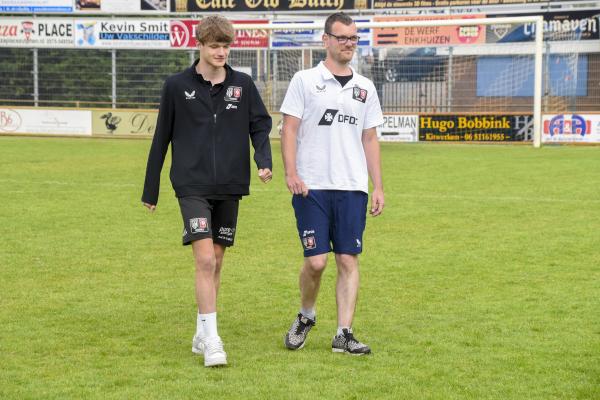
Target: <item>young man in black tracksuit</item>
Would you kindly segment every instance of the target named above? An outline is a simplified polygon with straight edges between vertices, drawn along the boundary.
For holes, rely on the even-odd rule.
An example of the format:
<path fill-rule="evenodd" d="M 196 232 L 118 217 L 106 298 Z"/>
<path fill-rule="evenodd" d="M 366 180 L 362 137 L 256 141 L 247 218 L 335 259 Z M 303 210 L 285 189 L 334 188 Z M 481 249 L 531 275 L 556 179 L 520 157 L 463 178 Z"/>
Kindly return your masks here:
<path fill-rule="evenodd" d="M 204 355 L 204 366 L 223 365 L 227 363 L 225 351 L 217 330 L 216 313 L 216 302 L 220 281 L 220 272 L 226 247 L 234 244 L 239 199 L 249 194 L 250 172 L 250 140 L 255 151 L 254 160 L 257 166 L 259 178 L 265 183 L 271 180 L 272 159 L 269 138 L 271 119 L 252 80 L 248 75 L 235 71 L 226 63 L 230 46 L 234 39 L 234 29 L 228 20 L 219 16 L 208 16 L 198 26 L 196 34 L 201 57 L 189 68 L 168 78 L 163 87 L 156 129 L 149 155 L 142 199 L 144 206 L 154 212 L 158 200 L 160 175 L 169 142 L 172 150 L 171 181 L 180 205 L 183 221 L 183 245 L 192 245 L 196 269 L 196 298 L 198 306 L 197 331 L 193 338 L 192 352 Z"/>

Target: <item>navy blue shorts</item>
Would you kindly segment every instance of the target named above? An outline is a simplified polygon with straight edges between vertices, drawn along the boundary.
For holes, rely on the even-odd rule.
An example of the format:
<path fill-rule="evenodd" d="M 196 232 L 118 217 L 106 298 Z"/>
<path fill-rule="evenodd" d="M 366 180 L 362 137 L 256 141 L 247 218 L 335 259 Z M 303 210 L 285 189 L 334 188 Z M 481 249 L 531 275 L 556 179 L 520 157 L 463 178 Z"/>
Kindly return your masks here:
<path fill-rule="evenodd" d="M 337 254 L 358 254 L 362 252 L 362 236 L 365 229 L 368 195 L 361 191 L 315 190 L 309 190 L 308 196 L 293 195 L 292 202 L 295 213 L 300 240 L 304 250 L 305 257 L 328 253 L 332 251 Z"/>

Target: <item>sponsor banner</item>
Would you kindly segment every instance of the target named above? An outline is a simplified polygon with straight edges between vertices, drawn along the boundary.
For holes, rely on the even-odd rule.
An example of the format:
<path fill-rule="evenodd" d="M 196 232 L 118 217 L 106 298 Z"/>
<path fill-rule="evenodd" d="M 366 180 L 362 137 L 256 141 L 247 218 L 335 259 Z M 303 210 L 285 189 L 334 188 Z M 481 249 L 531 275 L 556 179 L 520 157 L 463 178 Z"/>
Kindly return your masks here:
<path fill-rule="evenodd" d="M 170 20 L 170 43 L 172 48 L 195 48 L 197 44 L 195 37 L 196 31 L 199 21 L 197 20 Z M 267 30 L 236 30 L 236 38 L 231 48 L 267 48 L 269 43 L 268 34 Z M 262 20 L 233 20 L 232 23 L 237 24 L 266 24 L 269 20 L 264 19 Z"/>
<path fill-rule="evenodd" d="M 0 134 L 10 134 L 14 133 L 35 134 L 62 135 L 92 135 L 91 111 L 83 110 L 62 110 L 40 109 L 22 109 L 0 108 Z"/>
<path fill-rule="evenodd" d="M 39 19 L 17 18 L 0 18 L 0 47 L 74 47 L 74 29 L 72 19 Z"/>
<path fill-rule="evenodd" d="M 170 47 L 170 21 L 162 19 L 132 20 L 120 20 L 116 19 L 98 20 L 81 19 L 75 21 L 75 43 L 77 47 L 81 47 L 132 48 L 152 48 L 161 49 Z"/>
<path fill-rule="evenodd" d="M 371 0 L 331 0 L 325 1 L 303 0 L 224 0 L 171 0 L 171 11 L 176 12 L 245 12 L 253 11 L 255 12 L 298 11 L 344 10 L 361 9 L 371 9 Z"/>
<path fill-rule="evenodd" d="M 320 23 L 323 27 L 326 20 L 322 20 L 309 20 L 273 21 L 273 25 L 282 24 L 282 29 L 272 30 L 270 41 L 272 48 L 314 48 L 323 49 L 323 40 L 324 28 L 317 29 L 285 30 L 285 24 L 296 23 Z M 358 47 L 370 47 L 372 44 L 372 36 L 370 28 L 361 28 L 356 31 L 359 37 Z M 357 18 L 354 22 L 371 22 L 371 19 L 364 19 Z"/>
<path fill-rule="evenodd" d="M 429 47 L 455 45 L 478 44 L 485 43 L 486 31 L 485 26 L 481 25 L 471 26 L 464 26 L 457 25 L 453 26 L 427 26 L 392 28 L 373 28 L 374 45 L 379 46 L 425 46 Z M 374 22 L 400 21 L 443 20 L 452 19 L 463 19 L 482 18 L 486 15 L 459 15 L 437 16 L 395 17 L 374 17 Z"/>
<path fill-rule="evenodd" d="M 73 0 L 0 0 L 0 12 L 21 12 L 32 13 L 37 12 L 39 13 L 46 12 L 69 13 L 73 11 Z"/>
<path fill-rule="evenodd" d="M 542 120 L 542 142 L 547 143 L 600 143 L 600 114 L 554 114 L 552 115 L 543 115 Z"/>
<path fill-rule="evenodd" d="M 92 110 L 92 131 L 93 135 L 116 135 L 135 136 L 152 135 L 154 134 L 158 112 L 156 111 L 122 111 L 111 109 L 105 110 Z"/>
<path fill-rule="evenodd" d="M 432 141 L 477 142 L 481 141 L 486 142 L 504 142 L 530 140 L 531 136 L 532 119 L 531 115 L 422 115 L 419 119 L 419 141 Z"/>
<path fill-rule="evenodd" d="M 417 8 L 421 7 L 425 8 L 434 7 L 457 7 L 480 6 L 505 5 L 517 6 L 520 4 L 536 4 L 547 5 L 555 0 L 407 0 L 373 0 L 373 8 L 377 9 L 390 8 Z M 561 0 L 563 2 L 576 1 L 578 0 Z"/>
<path fill-rule="evenodd" d="M 600 26 L 600 11 L 596 10 L 588 11 L 571 11 L 544 13 L 544 40 L 552 41 L 597 40 L 600 38 L 599 32 Z M 532 41 L 535 39 L 535 23 L 527 23 L 525 24 L 495 24 L 487 26 L 486 42 L 491 43 L 517 42 Z M 487 15 L 492 18 L 514 16 L 529 16 L 537 14 L 513 14 L 509 15 Z"/>
<path fill-rule="evenodd" d="M 316 29 L 288 30 L 284 29 L 286 24 L 295 23 L 307 23 L 318 22 L 313 20 L 314 21 L 273 21 L 273 25 L 281 25 L 282 29 L 272 30 L 271 36 L 270 38 L 271 42 L 270 46 L 273 48 L 296 48 L 300 47 L 307 48 L 321 48 L 323 45 L 323 41 L 322 37 L 324 33 L 324 29 Z"/>
<path fill-rule="evenodd" d="M 99 11 L 103 12 L 112 13 L 116 12 L 121 13 L 129 12 L 134 13 L 150 11 L 163 12 L 168 12 L 169 0 L 76 0 L 75 3 L 77 12 Z"/>
<path fill-rule="evenodd" d="M 418 115 L 384 115 L 384 123 L 377 127 L 377 135 L 380 141 L 389 141 L 416 142 L 419 138 L 419 119 Z"/>

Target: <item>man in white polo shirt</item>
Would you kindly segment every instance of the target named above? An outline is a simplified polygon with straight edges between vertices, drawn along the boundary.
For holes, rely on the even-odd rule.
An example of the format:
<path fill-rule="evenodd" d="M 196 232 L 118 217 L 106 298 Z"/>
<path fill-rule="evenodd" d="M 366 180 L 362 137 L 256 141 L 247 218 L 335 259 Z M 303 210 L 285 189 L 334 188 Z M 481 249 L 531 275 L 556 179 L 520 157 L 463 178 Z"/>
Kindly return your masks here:
<path fill-rule="evenodd" d="M 349 65 L 358 44 L 357 28 L 352 19 L 344 13 L 334 13 L 326 19 L 323 41 L 327 53 L 326 59 L 314 68 L 298 72 L 291 81 L 281 108 L 284 115 L 281 144 L 287 185 L 293 195 L 292 202 L 296 217 L 299 237 L 304 250 L 304 263 L 300 273 L 301 309 L 284 339 L 286 347 L 295 351 L 303 347 L 308 333 L 316 321 L 315 306 L 322 274 L 326 266 L 328 253 L 333 250 L 337 266 L 336 296 L 338 320 L 338 328 L 332 343 L 332 351 L 357 355 L 369 354 L 372 350 L 353 336 L 352 325 L 359 285 L 358 254 L 362 253 L 362 235 L 365 228 L 368 198 L 368 179 L 370 175 L 373 186 L 370 214 L 374 216 L 381 214 L 384 206 L 384 198 L 380 162 L 380 151 L 375 128 L 384 121 L 375 87 L 369 79 L 356 73 Z"/>

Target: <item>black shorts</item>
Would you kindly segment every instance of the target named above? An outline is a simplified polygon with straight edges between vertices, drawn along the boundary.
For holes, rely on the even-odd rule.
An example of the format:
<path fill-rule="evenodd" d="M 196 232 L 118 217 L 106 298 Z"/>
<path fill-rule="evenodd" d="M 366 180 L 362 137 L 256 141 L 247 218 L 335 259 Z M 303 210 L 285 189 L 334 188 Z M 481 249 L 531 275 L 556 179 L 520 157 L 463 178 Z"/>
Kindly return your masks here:
<path fill-rule="evenodd" d="M 221 200 L 209 199 L 198 196 L 187 196 L 178 198 L 184 225 L 182 238 L 183 245 L 187 245 L 196 240 L 212 238 L 214 243 L 222 245 L 226 247 L 233 246 L 237 222 L 239 200 L 235 199 Z"/>

